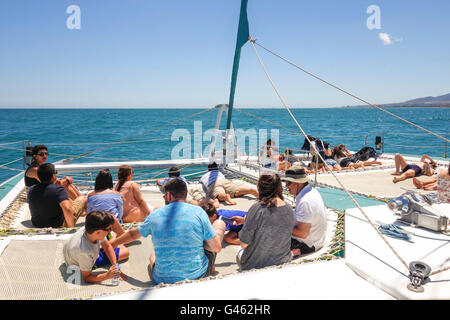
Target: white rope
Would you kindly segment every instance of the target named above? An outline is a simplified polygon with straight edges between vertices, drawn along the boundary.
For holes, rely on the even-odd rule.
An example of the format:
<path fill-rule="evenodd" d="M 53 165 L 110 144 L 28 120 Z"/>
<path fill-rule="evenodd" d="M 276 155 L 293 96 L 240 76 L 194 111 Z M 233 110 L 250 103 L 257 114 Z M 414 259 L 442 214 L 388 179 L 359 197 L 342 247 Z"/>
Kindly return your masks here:
<path fill-rule="evenodd" d="M 96 152 L 97 152 L 106 148 L 132 139 L 149 133 L 160 129 L 171 125 L 176 123 L 193 117 L 210 111 L 215 109 L 214 106 L 213 108 L 207 109 L 197 113 L 182 118 L 165 124 L 136 135 L 122 140 L 117 142 L 112 143 L 109 145 L 102 147 L 96 149 L 83 154 L 67 160 L 71 161 L 80 158 L 85 157 L 89 154 Z"/>
<path fill-rule="evenodd" d="M 420 126 L 398 116 L 378 106 L 364 100 L 344 90 L 317 76 L 298 66 L 268 49 L 258 43 L 257 44 L 255 39 L 251 39 L 252 45 L 256 44 L 265 50 L 281 59 L 291 65 L 298 69 L 319 80 L 352 97 L 368 105 L 386 113 L 413 126 L 414 126 L 441 139 L 445 141 L 450 142 L 450 140 L 435 133 Z"/>
<path fill-rule="evenodd" d="M 343 189 L 343 190 L 349 197 L 354 203 L 364 216 L 373 228 L 380 236 L 401 262 L 405 266 L 408 271 L 410 267 L 406 263 L 389 243 L 374 224 L 367 215 L 351 194 L 350 194 L 346 188 L 337 177 L 334 173 L 330 167 L 319 153 L 316 154 L 322 159 L 324 164 L 327 169 L 333 176 L 339 184 Z M 310 144 L 311 142 L 307 136 L 303 129 L 298 122 L 285 102 L 269 75 L 258 53 L 254 44 L 255 40 L 250 38 L 250 41 L 256 54 L 259 61 L 268 79 L 281 101 L 283 105 L 286 109 L 297 126 L 305 137 Z"/>

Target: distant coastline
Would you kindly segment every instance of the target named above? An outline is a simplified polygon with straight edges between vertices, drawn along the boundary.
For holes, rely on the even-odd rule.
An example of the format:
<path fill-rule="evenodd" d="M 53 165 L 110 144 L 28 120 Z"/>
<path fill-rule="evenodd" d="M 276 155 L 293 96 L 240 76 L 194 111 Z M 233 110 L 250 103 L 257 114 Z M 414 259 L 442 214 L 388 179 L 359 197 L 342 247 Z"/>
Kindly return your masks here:
<path fill-rule="evenodd" d="M 386 108 L 450 108 L 450 104 L 447 104 L 443 105 L 378 105 L 379 107 Z M 371 108 L 371 106 L 367 105 L 359 105 L 357 106 L 344 106 L 339 108 Z"/>

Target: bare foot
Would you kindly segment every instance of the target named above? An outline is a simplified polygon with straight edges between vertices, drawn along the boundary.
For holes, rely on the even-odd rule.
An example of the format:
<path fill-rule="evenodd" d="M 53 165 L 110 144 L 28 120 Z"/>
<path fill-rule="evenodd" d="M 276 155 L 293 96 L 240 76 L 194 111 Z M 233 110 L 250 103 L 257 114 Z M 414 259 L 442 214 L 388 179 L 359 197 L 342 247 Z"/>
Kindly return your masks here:
<path fill-rule="evenodd" d="M 402 173 L 398 171 L 394 171 L 396 172 L 391 173 L 391 175 L 399 175 Z"/>
<path fill-rule="evenodd" d="M 393 182 L 395 183 L 399 181 L 400 181 L 400 179 L 396 177 L 394 177 Z"/>

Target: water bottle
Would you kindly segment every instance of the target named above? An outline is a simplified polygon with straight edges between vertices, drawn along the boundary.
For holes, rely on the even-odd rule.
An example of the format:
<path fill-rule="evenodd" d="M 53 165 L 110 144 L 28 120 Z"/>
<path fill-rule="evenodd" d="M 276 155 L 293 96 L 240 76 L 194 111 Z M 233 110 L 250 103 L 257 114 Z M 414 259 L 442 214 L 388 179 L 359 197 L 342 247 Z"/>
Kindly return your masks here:
<path fill-rule="evenodd" d="M 120 277 L 120 273 L 112 279 L 112 285 L 115 286 L 119 285 Z M 121 269 L 119 264 L 117 262 L 114 266 L 120 271 L 120 269 Z"/>

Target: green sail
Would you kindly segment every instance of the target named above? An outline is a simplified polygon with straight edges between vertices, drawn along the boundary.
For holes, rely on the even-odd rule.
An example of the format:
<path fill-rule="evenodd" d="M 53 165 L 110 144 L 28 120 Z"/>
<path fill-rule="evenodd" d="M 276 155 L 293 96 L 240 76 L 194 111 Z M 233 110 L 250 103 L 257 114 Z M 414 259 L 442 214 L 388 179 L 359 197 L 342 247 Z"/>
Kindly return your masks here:
<path fill-rule="evenodd" d="M 229 99 L 228 115 L 227 122 L 227 130 L 231 129 L 231 124 L 232 112 L 234 100 L 235 90 L 239 65 L 241 49 L 244 44 L 248 41 L 249 35 L 249 27 L 247 15 L 247 6 L 248 0 L 242 0 L 241 3 L 239 23 L 236 46 L 233 65 L 230 94 Z"/>

